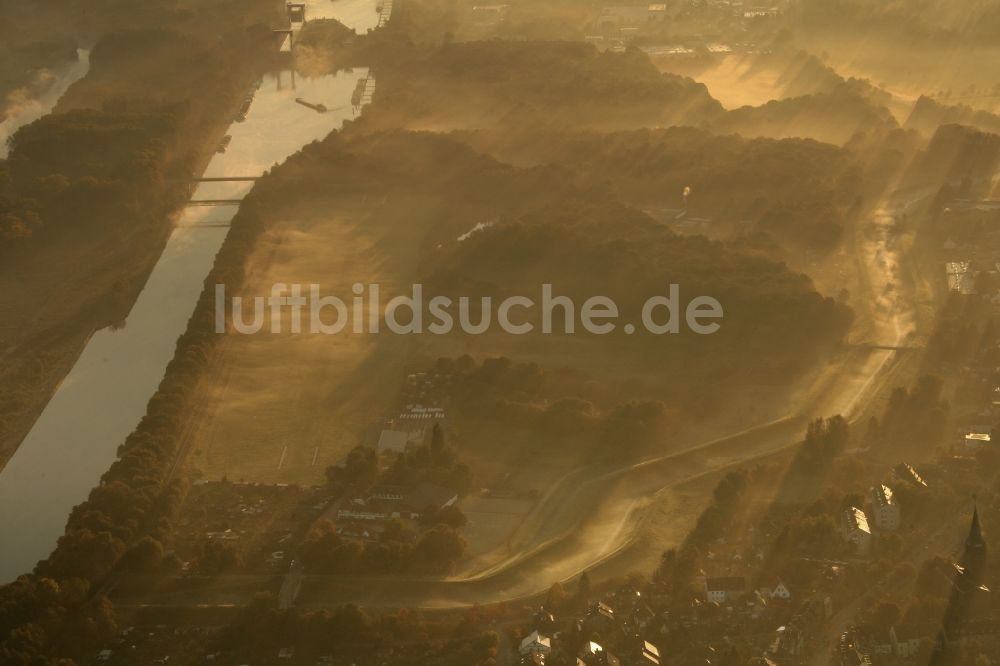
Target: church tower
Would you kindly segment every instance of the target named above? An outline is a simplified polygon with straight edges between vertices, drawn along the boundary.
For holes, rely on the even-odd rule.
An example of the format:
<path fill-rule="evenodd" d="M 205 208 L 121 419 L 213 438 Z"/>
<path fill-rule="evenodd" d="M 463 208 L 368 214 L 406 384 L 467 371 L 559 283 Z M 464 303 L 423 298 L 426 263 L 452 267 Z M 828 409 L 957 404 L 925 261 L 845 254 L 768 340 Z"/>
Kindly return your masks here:
<path fill-rule="evenodd" d="M 960 561 L 956 566 L 957 573 L 950 598 L 931 660 L 932 665 L 948 663 L 947 658 L 949 640 L 956 635 L 962 623 L 975 617 L 978 611 L 986 607 L 989 590 L 982 584 L 985 578 L 987 555 L 987 545 L 982 533 L 978 512 L 978 508 L 975 504 L 968 534 L 965 541 L 964 550 Z"/>
<path fill-rule="evenodd" d="M 968 535 L 965 541 L 965 547 L 960 563 L 961 570 L 956 579 L 956 590 L 967 596 L 973 595 L 982 590 L 982 584 L 985 577 L 985 572 L 987 556 L 987 545 L 982 533 L 978 512 L 978 507 L 974 505 L 974 509 Z"/>

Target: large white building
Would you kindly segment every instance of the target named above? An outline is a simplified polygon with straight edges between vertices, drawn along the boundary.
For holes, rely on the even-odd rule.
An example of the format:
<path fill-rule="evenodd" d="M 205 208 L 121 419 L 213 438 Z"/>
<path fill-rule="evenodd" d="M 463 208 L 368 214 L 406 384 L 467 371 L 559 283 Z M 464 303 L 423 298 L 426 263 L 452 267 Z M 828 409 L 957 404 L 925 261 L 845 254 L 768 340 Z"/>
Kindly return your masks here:
<path fill-rule="evenodd" d="M 872 513 L 875 525 L 879 530 L 892 531 L 899 529 L 901 522 L 901 510 L 892 490 L 884 484 L 880 484 L 871 488 L 870 492 L 872 507 Z"/>
<path fill-rule="evenodd" d="M 872 534 L 867 517 L 863 510 L 857 507 L 851 507 L 844 513 L 841 531 L 845 539 L 855 544 L 858 554 L 865 555 L 870 551 Z"/>

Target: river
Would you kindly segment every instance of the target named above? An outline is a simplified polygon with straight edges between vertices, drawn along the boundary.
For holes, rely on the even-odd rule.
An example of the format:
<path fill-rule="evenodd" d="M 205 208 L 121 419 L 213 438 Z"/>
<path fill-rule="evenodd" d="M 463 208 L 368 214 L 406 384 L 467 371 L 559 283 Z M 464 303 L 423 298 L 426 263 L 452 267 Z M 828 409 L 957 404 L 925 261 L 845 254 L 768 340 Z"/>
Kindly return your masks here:
<path fill-rule="evenodd" d="M 176 226 L 134 306 L 121 328 L 106 328 L 95 333 L 0 476 L 0 544 L 0 582 L 11 581 L 52 551 L 72 508 L 84 500 L 117 456 L 117 450 L 141 419 L 174 353 L 176 341 L 185 329 L 238 205 L 188 206 L 178 215 Z M 205 177 L 258 176 L 314 140 L 321 139 L 358 113 L 350 101 L 358 81 L 367 77 L 367 68 L 357 68 L 314 78 L 295 76 L 288 70 L 263 77 L 243 121 L 232 122 L 226 151 L 215 154 L 204 172 Z M 191 200 L 243 199 L 253 182 L 208 182 L 197 185 Z M 342 3 L 358 12 L 358 22 L 350 23 L 350 16 L 336 17 L 359 32 L 369 29 L 370 14 L 377 16 L 374 0 L 367 0 L 368 14 L 357 9 L 362 3 Z M 329 109 L 324 114 L 296 102 L 297 98 Z"/>

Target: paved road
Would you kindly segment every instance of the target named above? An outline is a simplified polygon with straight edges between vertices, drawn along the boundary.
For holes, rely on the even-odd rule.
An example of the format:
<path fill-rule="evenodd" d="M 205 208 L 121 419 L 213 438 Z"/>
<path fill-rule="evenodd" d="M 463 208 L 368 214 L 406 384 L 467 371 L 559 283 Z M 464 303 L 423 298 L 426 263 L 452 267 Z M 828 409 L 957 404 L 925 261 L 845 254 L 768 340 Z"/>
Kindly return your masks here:
<path fill-rule="evenodd" d="M 302 565 L 297 562 L 293 563 L 283 581 L 278 594 L 278 598 L 279 608 L 286 609 L 294 605 L 301 589 L 304 571 Z"/>

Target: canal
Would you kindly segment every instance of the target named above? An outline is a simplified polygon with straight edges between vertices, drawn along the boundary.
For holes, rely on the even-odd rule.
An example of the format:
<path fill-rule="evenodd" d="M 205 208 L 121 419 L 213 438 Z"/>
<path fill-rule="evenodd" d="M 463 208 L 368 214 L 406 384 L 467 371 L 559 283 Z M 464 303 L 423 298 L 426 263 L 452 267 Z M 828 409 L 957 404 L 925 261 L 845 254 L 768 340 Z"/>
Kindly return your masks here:
<path fill-rule="evenodd" d="M 187 207 L 178 214 L 175 227 L 142 292 L 121 327 L 103 329 L 95 333 L 0 476 L 0 582 L 7 582 L 30 570 L 53 550 L 72 508 L 84 500 L 116 458 L 118 448 L 141 420 L 173 354 L 177 338 L 184 332 L 217 253 L 225 239 L 229 222 L 239 208 L 237 204 Z M 294 76 L 289 70 L 267 74 L 253 91 L 245 117 L 232 123 L 223 146 L 206 168 L 203 177 L 235 177 L 258 176 L 314 140 L 322 139 L 360 111 L 351 104 L 352 93 L 369 72 L 363 67 L 315 77 Z M 307 18 L 336 18 L 360 33 L 377 26 L 379 13 L 375 0 L 319 0 L 307 3 Z M 196 187 L 191 200 L 240 200 L 251 190 L 252 182 L 203 182 Z M 295 100 L 299 99 L 327 109 L 324 113 Z"/>

